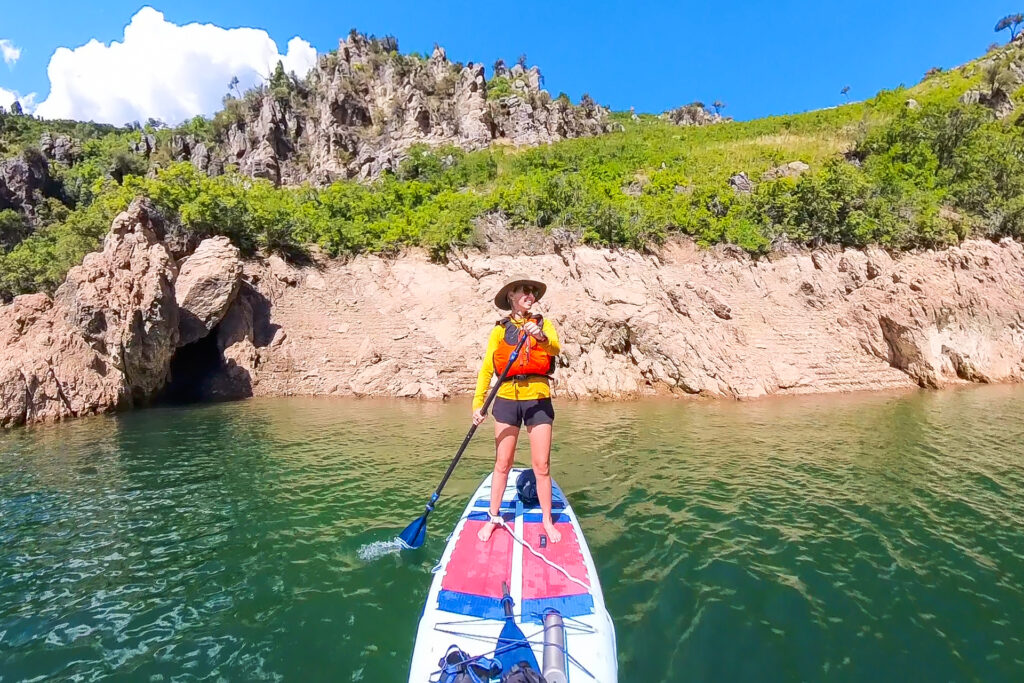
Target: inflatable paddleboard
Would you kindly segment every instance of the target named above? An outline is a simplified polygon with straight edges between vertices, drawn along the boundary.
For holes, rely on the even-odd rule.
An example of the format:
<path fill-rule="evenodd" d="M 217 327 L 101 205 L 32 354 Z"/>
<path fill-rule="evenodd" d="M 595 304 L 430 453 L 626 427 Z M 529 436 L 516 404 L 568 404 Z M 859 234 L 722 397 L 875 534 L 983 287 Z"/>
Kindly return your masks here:
<path fill-rule="evenodd" d="M 469 668 L 480 681 L 505 681 L 513 667 L 510 661 L 526 661 L 544 675 L 546 683 L 617 683 L 616 641 L 613 623 L 607 611 L 593 560 L 574 512 L 557 484 L 553 484 L 553 518 L 563 538 L 556 544 L 546 538 L 540 507 L 524 505 L 515 488 L 521 469 L 512 470 L 502 498 L 501 513 L 506 525 L 495 529 L 487 543 L 478 540 L 478 530 L 489 521 L 491 475 L 481 483 L 458 522 L 438 563 L 419 625 L 410 670 L 409 683 L 440 683 L 456 680 L 472 681 L 472 677 L 458 679 L 458 672 Z M 508 639 L 511 632 L 519 633 L 525 643 Z"/>

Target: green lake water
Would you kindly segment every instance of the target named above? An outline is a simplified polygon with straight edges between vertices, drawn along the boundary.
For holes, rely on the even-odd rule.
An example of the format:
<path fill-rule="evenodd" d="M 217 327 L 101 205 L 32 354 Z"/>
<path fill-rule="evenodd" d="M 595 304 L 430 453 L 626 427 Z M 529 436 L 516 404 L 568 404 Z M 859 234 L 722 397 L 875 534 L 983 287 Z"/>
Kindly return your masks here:
<path fill-rule="evenodd" d="M 752 680 L 1024 680 L 1024 387 L 983 387 L 955 391 L 778 399 L 749 402 L 661 401 L 609 404 L 557 402 L 553 473 L 581 517 L 617 630 L 621 681 Z M 466 500 L 492 465 L 490 423 L 477 437 L 445 491 L 422 550 L 362 559 L 359 549 L 391 538 L 418 515 L 468 427 L 468 400 L 449 403 L 321 399 L 260 400 L 207 406 L 158 408 L 0 434 L 0 680 L 153 680 L 405 681 L 413 639 L 433 567 Z"/>

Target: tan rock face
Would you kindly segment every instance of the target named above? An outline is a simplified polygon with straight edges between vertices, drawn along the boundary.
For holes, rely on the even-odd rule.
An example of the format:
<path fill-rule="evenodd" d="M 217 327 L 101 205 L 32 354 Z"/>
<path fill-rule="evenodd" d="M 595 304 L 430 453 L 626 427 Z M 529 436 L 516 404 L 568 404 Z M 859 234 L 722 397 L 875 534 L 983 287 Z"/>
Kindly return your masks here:
<path fill-rule="evenodd" d="M 264 313 L 232 323 L 240 332 L 222 341 L 236 377 L 256 395 L 324 394 L 441 397 L 465 394 L 473 389 L 487 333 L 500 314 L 488 303 L 508 272 L 527 271 L 550 285 L 541 307 L 558 328 L 564 342 L 555 393 L 564 397 L 618 398 L 665 392 L 746 398 L 768 395 L 944 385 L 971 381 L 1021 381 L 1024 373 L 1024 251 L 1020 243 L 971 241 L 955 249 L 891 257 L 882 250 L 838 250 L 795 253 L 756 261 L 726 249 L 704 251 L 684 242 L 669 245 L 656 257 L 576 246 L 533 256 L 457 253 L 445 267 L 411 255 L 395 261 L 367 257 L 303 270 L 281 264 L 246 263 L 248 302 L 258 302 Z"/>
<path fill-rule="evenodd" d="M 174 284 L 175 299 L 179 309 L 179 336 L 178 347 L 192 343 L 204 337 L 221 321 L 238 290 L 242 268 L 239 251 L 226 236 L 217 236 L 203 241 L 192 255 L 182 261 L 179 274 Z"/>
<path fill-rule="evenodd" d="M 80 266 L 73 268 L 52 299 L 45 294 L 20 296 L 0 311 L 0 426 L 49 421 L 109 411 L 150 399 L 165 386 L 171 360 L 179 344 L 179 306 L 174 287 L 179 268 L 163 242 L 164 227 L 148 202 L 137 200 L 115 220 L 101 250 L 88 255 Z M 203 242 L 188 261 L 180 297 L 188 321 L 183 326 L 190 336 L 203 336 L 219 322 L 238 288 L 241 266 L 236 249 L 221 238 Z"/>
<path fill-rule="evenodd" d="M 76 331 L 90 347 L 128 377 L 127 383 L 131 396 L 144 397 L 162 386 L 169 361 L 178 338 L 178 318 L 172 284 L 177 274 L 176 264 L 163 243 L 163 224 L 145 201 L 136 200 L 129 209 L 116 218 L 104 242 L 103 250 L 86 256 L 82 264 L 70 270 L 65 282 L 54 294 L 55 309 L 62 312 L 70 328 Z"/>
<path fill-rule="evenodd" d="M 0 424 L 8 426 L 25 422 L 51 421 L 67 417 L 108 411 L 149 395 L 162 385 L 178 336 L 178 318 L 171 285 L 177 273 L 174 262 L 157 236 L 163 231 L 145 202 L 136 202 L 116 219 L 101 251 L 88 255 L 81 266 L 74 267 L 51 301 L 46 294 L 23 295 L 0 309 L 0 417 Z"/>

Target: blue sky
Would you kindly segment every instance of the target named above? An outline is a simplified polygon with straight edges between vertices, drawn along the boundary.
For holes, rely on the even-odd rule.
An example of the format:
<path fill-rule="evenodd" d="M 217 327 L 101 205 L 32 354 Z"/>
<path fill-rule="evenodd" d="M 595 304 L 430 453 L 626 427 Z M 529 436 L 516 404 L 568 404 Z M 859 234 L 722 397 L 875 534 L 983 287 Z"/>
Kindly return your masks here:
<path fill-rule="evenodd" d="M 870 96 L 880 89 L 916 83 L 930 66 L 952 67 L 982 54 L 990 43 L 1009 38 L 992 32 L 997 19 L 1022 7 L 989 0 L 814 2 L 799 0 L 712 2 L 522 2 L 493 4 L 474 2 L 314 2 L 307 0 L 142 3 L 125 1 L 3 0 L 0 35 L 22 51 L 12 67 L 0 62 L 0 88 L 45 99 L 50 88 L 47 67 L 56 48 L 81 46 L 93 38 L 103 43 L 123 39 L 125 24 L 147 3 L 175 24 L 212 23 L 225 28 L 250 27 L 265 29 L 283 54 L 288 40 L 299 35 L 320 52 L 331 50 L 349 29 L 397 36 L 402 51 L 429 52 L 436 41 L 445 47 L 451 60 L 492 62 L 499 56 L 512 63 L 521 52 L 542 69 L 548 91 L 566 91 L 575 101 L 584 91 L 614 109 L 656 112 L 695 100 L 727 102 L 726 114 L 745 119 L 830 106 L 841 101 L 840 88 L 849 84 L 851 100 Z"/>

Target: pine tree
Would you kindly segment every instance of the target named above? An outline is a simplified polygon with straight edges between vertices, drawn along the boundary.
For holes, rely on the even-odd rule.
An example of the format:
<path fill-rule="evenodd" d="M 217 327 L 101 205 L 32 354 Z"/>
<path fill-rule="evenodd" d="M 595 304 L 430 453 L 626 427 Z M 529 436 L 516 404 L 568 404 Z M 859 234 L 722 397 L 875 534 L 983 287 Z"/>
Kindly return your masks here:
<path fill-rule="evenodd" d="M 1019 25 L 1024 22 L 1024 14 L 1018 13 L 1012 15 L 1008 15 L 1002 18 L 995 26 L 995 32 L 999 32 L 1006 29 L 1009 29 L 1011 34 L 1011 41 L 1015 39 L 1017 35 Z"/>

